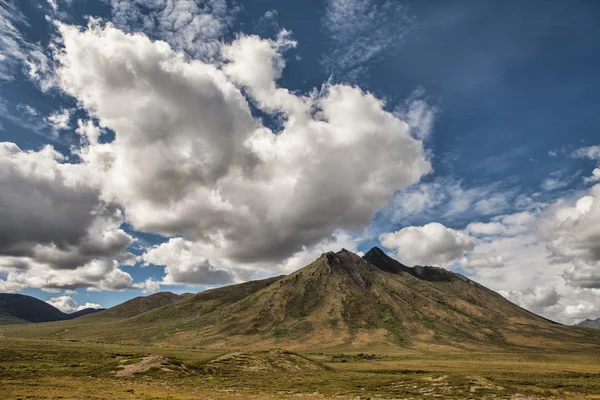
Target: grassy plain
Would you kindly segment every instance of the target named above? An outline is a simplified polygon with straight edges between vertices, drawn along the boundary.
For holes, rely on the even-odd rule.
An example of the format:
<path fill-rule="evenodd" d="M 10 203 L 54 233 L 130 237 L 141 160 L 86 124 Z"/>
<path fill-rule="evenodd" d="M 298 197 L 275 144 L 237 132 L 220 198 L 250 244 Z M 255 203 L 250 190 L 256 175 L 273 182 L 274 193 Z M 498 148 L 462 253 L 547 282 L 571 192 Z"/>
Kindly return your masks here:
<path fill-rule="evenodd" d="M 21 339 L 0 337 L 0 399 L 7 399 L 228 399 L 334 398 L 345 399 L 556 399 L 600 399 L 600 354 L 588 352 L 510 352 L 446 353 L 404 350 L 394 354 L 375 354 L 336 353 L 305 353 L 298 355 L 286 352 L 267 352 L 245 353 L 232 349 L 233 355 L 222 356 L 231 352 L 194 348 L 121 345 L 54 340 Z M 159 360 L 148 371 L 135 372 L 137 366 L 144 364 L 144 360 Z M 117 376 L 127 365 L 133 374 Z"/>

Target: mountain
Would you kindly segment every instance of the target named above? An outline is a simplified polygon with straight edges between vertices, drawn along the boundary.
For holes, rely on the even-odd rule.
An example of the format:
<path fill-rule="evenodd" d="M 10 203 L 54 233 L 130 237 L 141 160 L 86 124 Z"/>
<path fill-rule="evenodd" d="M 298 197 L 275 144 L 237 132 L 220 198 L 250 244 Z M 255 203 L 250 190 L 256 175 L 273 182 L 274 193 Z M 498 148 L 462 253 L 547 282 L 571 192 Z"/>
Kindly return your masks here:
<path fill-rule="evenodd" d="M 70 320 L 81 316 L 95 313 L 104 310 L 88 308 L 70 314 L 64 313 L 50 304 L 36 298 L 27 295 L 17 294 L 0 293 L 0 325 L 13 324 L 35 323 Z"/>
<path fill-rule="evenodd" d="M 600 318 L 595 318 L 597 319 L 587 319 L 580 322 L 574 325 L 575 326 L 579 327 L 592 328 L 600 329 Z"/>
<path fill-rule="evenodd" d="M 103 308 L 86 308 L 69 314 L 67 314 L 70 318 L 68 319 L 73 319 L 87 315 L 92 314 L 106 310 Z"/>
<path fill-rule="evenodd" d="M 378 248 L 373 248 L 362 257 L 347 250 L 325 253 L 309 265 L 289 275 L 223 287 L 185 296 L 162 293 L 132 300 L 108 310 L 69 321 L 38 325 L 34 329 L 24 326 L 3 329 L 3 335 L 27 337 L 46 337 L 126 343 L 257 349 L 275 348 L 338 351 L 397 351 L 408 348 L 430 351 L 449 349 L 454 351 L 481 350 L 487 351 L 530 348 L 588 348 L 597 350 L 600 343 L 600 334 L 558 324 L 524 310 L 493 291 L 461 275 L 441 268 L 424 266 L 408 267 L 389 257 Z"/>
<path fill-rule="evenodd" d="M 62 312 L 48 303 L 27 295 L 0 293 L 0 324 L 26 323 L 35 322 L 43 322 L 64 320 L 69 318 L 68 315 Z"/>
<path fill-rule="evenodd" d="M 170 292 L 160 292 L 147 296 L 140 296 L 106 310 L 102 314 L 105 316 L 121 318 L 127 318 L 135 316 L 166 305 L 172 303 L 181 299 L 181 296 Z"/>

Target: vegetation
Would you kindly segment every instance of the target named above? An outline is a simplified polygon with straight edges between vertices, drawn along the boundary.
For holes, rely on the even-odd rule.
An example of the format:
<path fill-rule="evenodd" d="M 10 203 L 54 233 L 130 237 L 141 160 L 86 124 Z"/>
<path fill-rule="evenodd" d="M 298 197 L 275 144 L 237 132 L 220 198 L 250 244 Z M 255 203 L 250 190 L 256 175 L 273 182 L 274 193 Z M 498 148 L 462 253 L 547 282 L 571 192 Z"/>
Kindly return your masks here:
<path fill-rule="evenodd" d="M 574 352 L 482 353 L 409 351 L 393 354 L 320 353 L 300 354 L 283 351 L 244 353 L 177 347 L 135 346 L 44 340 L 1 338 L 0 343 L 0 398 L 11 399 L 79 399 L 83 398 L 96 399 L 250 399 L 310 398 L 363 399 L 483 399 L 594 399 L 600 391 L 600 367 L 597 354 Z M 120 374 L 128 365 L 130 373 Z"/>

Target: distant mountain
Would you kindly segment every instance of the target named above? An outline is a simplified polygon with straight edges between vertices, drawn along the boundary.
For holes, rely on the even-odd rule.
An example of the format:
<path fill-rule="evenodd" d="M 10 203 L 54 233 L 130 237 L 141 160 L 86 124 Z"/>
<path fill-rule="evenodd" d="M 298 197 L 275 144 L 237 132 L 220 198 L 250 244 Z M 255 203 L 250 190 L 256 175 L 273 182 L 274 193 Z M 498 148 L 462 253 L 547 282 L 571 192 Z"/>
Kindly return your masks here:
<path fill-rule="evenodd" d="M 121 318 L 129 318 L 172 303 L 181 299 L 179 295 L 169 292 L 161 292 L 146 296 L 140 296 L 106 310 L 101 315 L 106 316 Z"/>
<path fill-rule="evenodd" d="M 17 294 L 0 293 L 0 325 L 47 322 L 69 320 L 104 310 L 88 308 L 70 314 L 64 313 L 50 304 L 36 298 L 27 295 Z"/>
<path fill-rule="evenodd" d="M 92 314 L 106 310 L 103 308 L 86 308 L 69 314 L 67 314 L 70 318 L 68 319 L 72 319 L 87 315 Z"/>
<path fill-rule="evenodd" d="M 69 319 L 68 315 L 49 304 L 43 301 L 27 295 L 0 293 L 0 324 L 28 323 L 33 322 L 42 322 L 57 321 Z"/>
<path fill-rule="evenodd" d="M 597 319 L 587 319 L 580 322 L 574 325 L 575 326 L 579 327 L 592 328 L 600 329 L 600 318 L 595 318 Z"/>
<path fill-rule="evenodd" d="M 582 348 L 599 349 L 600 334 L 564 326 L 540 317 L 513 304 L 497 293 L 459 274 L 436 267 L 408 267 L 389 257 L 377 247 L 361 257 L 346 250 L 325 253 L 309 265 L 289 275 L 223 287 L 185 296 L 163 293 L 135 299 L 104 311 L 74 320 L 32 327 L 3 328 L 3 334 L 25 337 L 53 337 L 110 342 L 254 349 L 275 348 L 341 351 L 371 351 L 401 347 L 433 351 L 440 349 L 469 350 L 500 350 L 508 348 Z"/>

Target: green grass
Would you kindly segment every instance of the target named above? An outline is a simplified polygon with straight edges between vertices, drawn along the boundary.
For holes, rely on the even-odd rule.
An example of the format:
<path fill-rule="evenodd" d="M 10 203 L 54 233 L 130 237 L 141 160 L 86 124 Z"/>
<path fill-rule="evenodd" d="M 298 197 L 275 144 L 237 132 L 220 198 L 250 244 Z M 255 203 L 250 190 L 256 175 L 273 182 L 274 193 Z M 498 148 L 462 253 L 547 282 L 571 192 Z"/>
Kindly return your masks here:
<path fill-rule="evenodd" d="M 254 354 L 261 358 L 267 353 L 252 353 L 227 361 L 226 368 L 207 368 L 207 361 L 222 355 L 225 351 L 178 347 L 130 346 L 46 340 L 4 339 L 0 340 L 0 399 L 31 398 L 98 399 L 190 399 L 295 398 L 300 395 L 307 398 L 458 399 L 511 399 L 520 394 L 520 399 L 600 399 L 600 355 L 581 352 L 559 353 L 534 352 L 528 353 L 445 353 L 408 351 L 403 354 L 351 353 L 306 353 L 301 355 L 326 367 L 313 371 L 250 372 L 236 368 Z M 137 363 L 148 355 L 162 355 L 170 364 L 182 368 L 169 373 L 158 368 L 130 377 L 117 378 L 113 375 L 120 365 Z"/>

